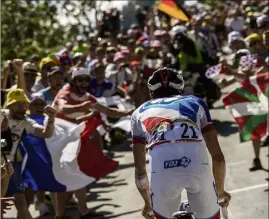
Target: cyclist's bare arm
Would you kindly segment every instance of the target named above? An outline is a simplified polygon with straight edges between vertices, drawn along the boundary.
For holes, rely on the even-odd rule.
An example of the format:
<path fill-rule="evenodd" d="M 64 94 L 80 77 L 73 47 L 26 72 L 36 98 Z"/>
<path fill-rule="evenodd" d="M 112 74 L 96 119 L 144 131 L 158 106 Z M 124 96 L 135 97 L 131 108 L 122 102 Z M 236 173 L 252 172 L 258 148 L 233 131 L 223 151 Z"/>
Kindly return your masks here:
<path fill-rule="evenodd" d="M 204 133 L 203 132 L 203 136 L 205 140 L 207 148 L 208 148 L 209 152 L 211 155 L 212 159 L 213 173 L 217 189 L 219 195 L 220 194 L 224 193 L 224 181 L 226 173 L 226 165 L 223 153 L 222 153 L 217 137 L 217 133 L 215 129 L 214 129 Z"/>
<path fill-rule="evenodd" d="M 134 145 L 133 143 L 133 151 L 135 167 L 135 177 L 136 185 L 139 191 L 145 202 L 145 205 L 151 206 L 149 192 L 149 185 L 148 178 L 146 170 L 146 148 L 144 144 L 139 143 L 135 143 Z"/>

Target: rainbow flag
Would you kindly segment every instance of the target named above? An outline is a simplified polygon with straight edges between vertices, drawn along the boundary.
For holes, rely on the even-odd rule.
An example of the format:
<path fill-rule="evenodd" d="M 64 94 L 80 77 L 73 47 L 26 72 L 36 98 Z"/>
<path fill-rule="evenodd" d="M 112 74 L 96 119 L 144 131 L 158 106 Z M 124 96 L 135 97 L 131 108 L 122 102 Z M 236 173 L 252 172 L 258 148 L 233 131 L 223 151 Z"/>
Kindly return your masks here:
<path fill-rule="evenodd" d="M 161 11 L 162 11 L 170 16 L 183 21 L 191 21 L 191 17 L 190 16 L 180 4 L 176 3 L 176 1 L 174 0 L 161 0 L 157 5 L 157 9 Z"/>
<path fill-rule="evenodd" d="M 240 87 L 235 90 L 224 97 L 223 102 L 225 106 L 231 113 L 233 117 L 236 121 L 239 127 L 241 140 L 246 141 L 259 139 L 265 136 L 268 130 L 268 112 L 269 90 L 269 72 L 257 75 L 256 75 L 249 78 L 242 82 Z"/>

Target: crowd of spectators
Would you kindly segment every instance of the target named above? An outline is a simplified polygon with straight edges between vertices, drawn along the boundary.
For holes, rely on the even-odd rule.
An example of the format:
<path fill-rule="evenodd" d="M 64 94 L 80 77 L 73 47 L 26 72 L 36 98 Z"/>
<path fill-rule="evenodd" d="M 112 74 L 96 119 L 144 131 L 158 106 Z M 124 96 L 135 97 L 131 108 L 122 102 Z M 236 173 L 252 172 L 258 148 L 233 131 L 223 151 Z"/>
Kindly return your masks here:
<path fill-rule="evenodd" d="M 15 102 L 29 100 L 30 105 L 26 105 L 21 108 L 16 108 L 15 112 L 23 117 L 14 116 L 13 120 L 24 120 L 26 111 L 33 113 L 48 113 L 53 123 L 56 111 L 71 110 L 65 106 L 66 102 L 62 102 L 60 107 L 56 107 L 55 99 L 60 90 L 67 90 L 71 87 L 76 87 L 78 96 L 86 94 L 93 96 L 92 102 L 101 97 L 120 96 L 124 101 L 134 104 L 136 108 L 150 99 L 146 85 L 148 79 L 155 70 L 162 67 L 170 67 L 182 72 L 186 81 L 194 87 L 193 94 L 198 95 L 205 99 L 210 108 L 214 108 L 214 102 L 220 98 L 222 88 L 243 80 L 252 75 L 268 71 L 269 59 L 269 1 L 242 1 L 238 3 L 234 1 L 215 1 L 211 7 L 206 5 L 198 4 L 186 7 L 192 18 L 191 23 L 173 19 L 158 10 L 149 8 L 143 9 L 137 6 L 134 18 L 136 22 L 127 30 L 122 30 L 120 26 L 120 12 L 116 10 L 104 14 L 96 31 L 88 35 L 78 35 L 74 41 L 67 42 L 60 51 L 50 54 L 46 57 L 39 57 L 35 54 L 31 54 L 28 59 L 22 60 L 18 57 L 6 61 L 2 69 L 1 82 L 1 107 L 10 109 L 10 114 L 5 114 L 5 110 L 1 110 L 1 133 L 10 127 L 11 133 L 19 123 L 9 124 Z M 2 161 L 1 170 L 1 197 L 5 197 L 10 176 L 18 173 L 18 165 L 14 165 L 14 152 L 8 155 L 9 161 Z M 239 62 L 241 56 L 255 54 L 259 56 L 260 69 L 240 69 Z M 15 203 L 21 219 L 32 219 L 28 209 L 29 205 L 24 196 L 15 196 Z M 214 81 L 205 77 L 205 72 L 208 67 L 219 63 L 223 63 L 223 74 L 227 76 Z M 253 141 L 255 155 L 252 170 L 256 170 L 262 168 L 259 151 L 262 144 L 268 145 L 268 137 L 264 142 L 257 140 Z M 49 210 L 45 201 L 45 194 L 43 190 L 37 197 L 40 214 L 44 215 Z M 95 215 L 93 211 L 89 213 L 85 203 L 79 202 L 82 218 Z M 88 99 L 80 102 L 79 107 L 75 108 L 73 112 L 87 110 L 91 104 Z M 102 136 L 97 131 L 93 137 L 100 148 L 104 149 Z M 27 120 L 24 125 L 28 132 L 36 134 L 36 127 Z M 2 213 L 8 208 L 11 198 L 1 198 Z M 56 203 L 52 199 L 57 217 L 62 218 L 65 207 L 55 207 Z M 131 112 L 103 111 L 116 118 Z M 70 119 L 70 121 L 77 123 L 97 115 L 92 113 L 81 120 Z M 12 198 L 18 191 L 19 185 L 14 184 Z M 194 82 L 189 78 L 198 73 L 199 80 Z M 20 139 L 21 131 L 16 139 L 12 136 L 13 144 Z M 43 131 L 48 133 L 42 137 L 50 137 L 47 126 Z M 68 201 L 72 203 L 72 194 Z M 106 122 L 103 126 L 110 126 Z"/>

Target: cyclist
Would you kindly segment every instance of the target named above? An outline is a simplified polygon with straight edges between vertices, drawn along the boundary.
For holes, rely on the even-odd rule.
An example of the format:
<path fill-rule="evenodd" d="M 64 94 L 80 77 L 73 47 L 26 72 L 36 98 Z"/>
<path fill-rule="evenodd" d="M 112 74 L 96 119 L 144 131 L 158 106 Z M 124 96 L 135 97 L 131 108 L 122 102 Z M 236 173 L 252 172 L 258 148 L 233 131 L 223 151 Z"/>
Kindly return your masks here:
<path fill-rule="evenodd" d="M 153 218 L 160 219 L 169 218 L 177 210 L 180 205 L 181 199 L 181 193 L 184 188 L 187 190 L 188 201 L 197 218 L 209 219 L 219 219 L 220 215 L 219 204 L 223 207 L 228 205 L 231 198 L 230 194 L 224 190 L 224 182 L 226 171 L 226 166 L 224 156 L 221 150 L 217 137 L 217 133 L 212 124 L 209 111 L 204 101 L 197 97 L 193 96 L 183 96 L 184 80 L 175 70 L 167 68 L 161 68 L 153 73 L 148 82 L 148 86 L 152 100 L 143 104 L 133 113 L 131 121 L 132 131 L 134 161 L 135 163 L 135 182 L 138 189 L 145 202 L 142 214 L 145 218 Z M 145 153 L 147 148 L 149 150 L 150 162 L 150 183 L 146 171 L 146 162 Z M 207 147 L 212 157 L 213 173 L 213 177 L 211 170 L 206 148 Z M 218 203 L 218 198 L 224 199 L 224 202 Z"/>

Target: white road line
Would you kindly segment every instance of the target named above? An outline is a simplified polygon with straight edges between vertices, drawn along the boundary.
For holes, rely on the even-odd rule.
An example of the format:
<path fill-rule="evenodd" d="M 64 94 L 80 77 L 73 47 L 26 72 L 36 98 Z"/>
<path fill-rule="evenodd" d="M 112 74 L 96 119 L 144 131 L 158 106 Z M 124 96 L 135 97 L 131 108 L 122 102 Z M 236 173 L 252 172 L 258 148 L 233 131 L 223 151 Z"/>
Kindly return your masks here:
<path fill-rule="evenodd" d="M 247 187 L 236 189 L 229 191 L 229 193 L 233 194 L 237 193 L 251 190 L 259 188 L 268 187 L 268 183 L 264 183 L 266 184 L 261 184 Z"/>
<path fill-rule="evenodd" d="M 249 163 L 246 161 L 243 161 L 239 162 L 227 163 L 227 166 L 234 166 L 242 164 Z"/>

